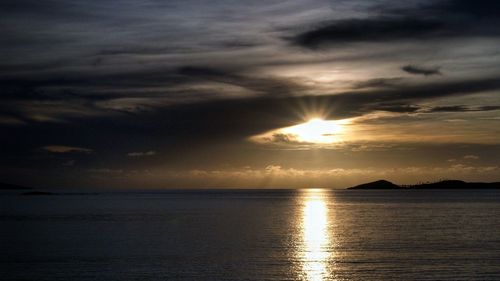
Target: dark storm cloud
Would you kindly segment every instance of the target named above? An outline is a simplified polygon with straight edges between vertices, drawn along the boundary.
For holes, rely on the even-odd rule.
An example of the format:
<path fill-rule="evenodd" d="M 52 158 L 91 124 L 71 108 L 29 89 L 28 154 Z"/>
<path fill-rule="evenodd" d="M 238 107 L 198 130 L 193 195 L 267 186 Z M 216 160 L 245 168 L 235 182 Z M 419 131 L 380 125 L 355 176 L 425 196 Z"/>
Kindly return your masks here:
<path fill-rule="evenodd" d="M 372 88 L 387 88 L 396 87 L 403 82 L 404 78 L 400 77 L 396 77 L 392 78 L 381 78 L 371 79 L 354 83 L 355 84 L 351 86 L 355 89 Z"/>
<path fill-rule="evenodd" d="M 298 35 L 292 39 L 293 43 L 300 46 L 313 49 L 326 44 L 358 42 L 380 42 L 390 40 L 406 39 L 410 38 L 415 39 L 420 39 L 437 35 L 443 29 L 443 23 L 432 20 L 425 20 L 406 18 L 388 18 L 383 17 L 371 19 L 355 19 L 339 20 L 324 24 L 324 25 Z"/>
<path fill-rule="evenodd" d="M 373 108 L 375 110 L 385 111 L 389 112 L 404 113 L 412 113 L 416 112 L 420 110 L 420 107 L 416 105 L 406 104 L 399 104 L 395 103 L 397 104 L 381 104 Z"/>
<path fill-rule="evenodd" d="M 411 65 L 407 65 L 400 68 L 404 71 L 411 74 L 428 76 L 433 75 L 442 75 L 442 74 L 439 67 L 431 68 L 419 66 Z"/>
<path fill-rule="evenodd" d="M 434 107 L 427 110 L 425 112 L 435 113 L 444 112 L 467 112 L 486 111 L 491 111 L 500 110 L 500 106 L 477 106 L 475 107 L 463 105 L 456 105 L 454 106 L 444 106 Z"/>
<path fill-rule="evenodd" d="M 470 110 L 468 108 L 468 107 L 460 105 L 458 106 L 441 106 L 432 108 L 427 111 L 429 112 L 462 112 Z"/>
<path fill-rule="evenodd" d="M 42 1 L 44 2 L 33 0 L 5 0 L 0 3 L 1 10 L 6 14 L 13 14 L 34 17 L 58 18 L 63 17 L 66 19 L 75 19 L 75 16 L 79 16 L 79 18 L 86 14 L 87 10 L 78 10 L 86 5 L 84 4 L 76 2 L 71 2 L 52 0 Z"/>
<path fill-rule="evenodd" d="M 474 1 L 466 0 L 445 0 L 441 1 L 432 1 L 431 4 L 421 6 L 423 11 L 429 11 L 433 13 L 454 14 L 470 16 L 485 18 L 497 18 L 500 11 L 500 2 L 492 0 L 478 0 Z"/>
<path fill-rule="evenodd" d="M 0 75 L 0 86 L 4 88 L 16 88 L 29 87 L 33 88 L 50 87 L 67 87 L 92 89 L 92 87 L 104 88 L 111 87 L 143 88 L 147 86 L 167 86 L 185 82 L 187 78 L 178 74 L 174 69 L 166 67 L 156 67 L 152 68 L 139 70 L 135 69 L 122 71 L 116 70 L 106 73 L 99 73 L 94 71 L 84 70 L 75 72 L 61 71 L 52 71 L 47 73 L 43 72 L 30 73 L 26 75 Z"/>
<path fill-rule="evenodd" d="M 479 36 L 496 37 L 500 35 L 500 31 L 496 27 L 500 22 L 498 15 L 500 8 L 499 2 L 483 0 L 477 1 L 456 0 L 434 1 L 412 7 L 400 8 L 390 8 L 380 6 L 375 8 L 376 14 L 368 17 L 334 20 L 326 22 L 296 35 L 290 39 L 293 44 L 306 48 L 313 49 L 333 45 L 356 42 L 377 42 L 409 40 L 435 40 L 458 37 L 462 38 Z"/>

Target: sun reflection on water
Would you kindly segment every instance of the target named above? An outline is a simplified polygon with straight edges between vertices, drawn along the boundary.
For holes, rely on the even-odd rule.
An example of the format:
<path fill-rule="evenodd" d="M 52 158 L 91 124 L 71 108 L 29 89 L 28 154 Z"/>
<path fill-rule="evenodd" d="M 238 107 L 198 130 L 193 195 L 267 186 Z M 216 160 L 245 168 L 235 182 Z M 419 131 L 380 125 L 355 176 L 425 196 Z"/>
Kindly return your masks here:
<path fill-rule="evenodd" d="M 302 269 L 307 281 L 319 281 L 329 279 L 328 266 L 328 261 L 330 257 L 330 253 L 328 250 L 330 242 L 330 238 L 328 232 L 328 211 L 325 199 L 325 191 L 320 189 L 309 189 L 303 191 L 306 193 L 304 197 L 305 199 L 303 210 L 302 222 L 303 240 L 303 247 L 301 251 Z"/>

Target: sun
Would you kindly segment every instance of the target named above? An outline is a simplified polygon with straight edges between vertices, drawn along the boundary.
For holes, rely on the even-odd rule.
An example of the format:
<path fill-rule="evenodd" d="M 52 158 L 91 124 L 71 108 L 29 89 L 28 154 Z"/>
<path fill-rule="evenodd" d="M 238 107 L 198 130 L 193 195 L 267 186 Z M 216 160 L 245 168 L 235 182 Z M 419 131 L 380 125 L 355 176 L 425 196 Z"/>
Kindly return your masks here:
<path fill-rule="evenodd" d="M 344 128 L 343 124 L 336 120 L 323 120 L 319 118 L 314 118 L 305 123 L 281 129 L 283 133 L 291 135 L 295 135 L 297 140 L 300 142 L 313 143 L 332 143 L 337 141 Z"/>
<path fill-rule="evenodd" d="M 281 128 L 250 138 L 253 140 L 260 143 L 291 144 L 332 144 L 342 141 L 346 130 L 346 126 L 350 121 L 346 119 L 342 120 L 325 120 L 318 118 L 313 118 L 304 123 L 288 127 Z"/>

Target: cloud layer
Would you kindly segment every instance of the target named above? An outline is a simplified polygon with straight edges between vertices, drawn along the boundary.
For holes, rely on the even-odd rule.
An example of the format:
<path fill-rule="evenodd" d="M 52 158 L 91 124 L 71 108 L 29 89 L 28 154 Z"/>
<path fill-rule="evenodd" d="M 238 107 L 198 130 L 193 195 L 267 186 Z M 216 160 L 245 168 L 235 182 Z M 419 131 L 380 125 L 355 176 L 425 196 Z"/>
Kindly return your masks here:
<path fill-rule="evenodd" d="M 477 165 L 498 166 L 492 151 L 500 138 L 498 119 L 500 108 L 500 59 L 499 4 L 493 1 L 440 0 L 403 2 L 358 0 L 354 1 L 255 1 L 251 4 L 215 0 L 208 5 L 195 1 L 92 1 L 76 2 L 58 1 L 7 0 L 0 3 L 0 101 L 0 128 L 2 136 L 0 143 L 2 179 L 15 182 L 23 178 L 61 186 L 68 182 L 55 172 L 62 167 L 80 181 L 80 186 L 97 184 L 100 180 L 86 180 L 81 171 L 141 171 L 146 170 L 185 171 L 198 170 L 207 171 L 228 170 L 228 166 L 266 166 L 270 163 L 293 169 L 321 162 L 324 170 L 335 161 L 297 161 L 319 153 L 348 153 L 358 153 L 352 159 L 342 158 L 350 167 L 336 167 L 342 169 L 368 168 L 374 153 L 384 151 L 387 167 L 410 166 L 417 160 L 422 167 L 434 165 L 434 160 L 410 153 L 416 147 L 450 144 L 447 148 L 435 152 L 444 163 L 448 159 L 462 159 L 463 155 L 478 155 Z M 324 152 L 325 147 L 304 148 L 283 135 L 277 135 L 274 142 L 288 143 L 287 147 L 272 147 L 248 141 L 253 136 L 302 123 L 314 117 L 336 120 L 353 119 L 352 131 L 359 134 L 333 151 Z M 180 186 L 189 179 L 176 178 L 168 186 Z M 134 178 L 147 180 L 147 173 L 137 173 Z M 42 170 L 44 175 L 28 177 Z"/>

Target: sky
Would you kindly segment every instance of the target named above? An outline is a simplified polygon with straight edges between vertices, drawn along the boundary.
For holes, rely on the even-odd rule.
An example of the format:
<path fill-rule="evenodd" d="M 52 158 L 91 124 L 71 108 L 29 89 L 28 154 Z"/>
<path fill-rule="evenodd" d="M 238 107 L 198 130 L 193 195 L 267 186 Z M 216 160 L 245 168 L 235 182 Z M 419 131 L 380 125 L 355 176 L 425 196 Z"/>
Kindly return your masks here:
<path fill-rule="evenodd" d="M 500 181 L 500 2 L 481 0 L 388 1 L 384 0 L 279 1 L 111 0 L 61 1 L 5 0 L 0 2 L 0 181 L 40 187 L 72 189 L 85 188 L 281 188 L 324 187 L 341 188 L 381 178 L 404 184 L 443 179 L 458 179 L 470 181 Z"/>

